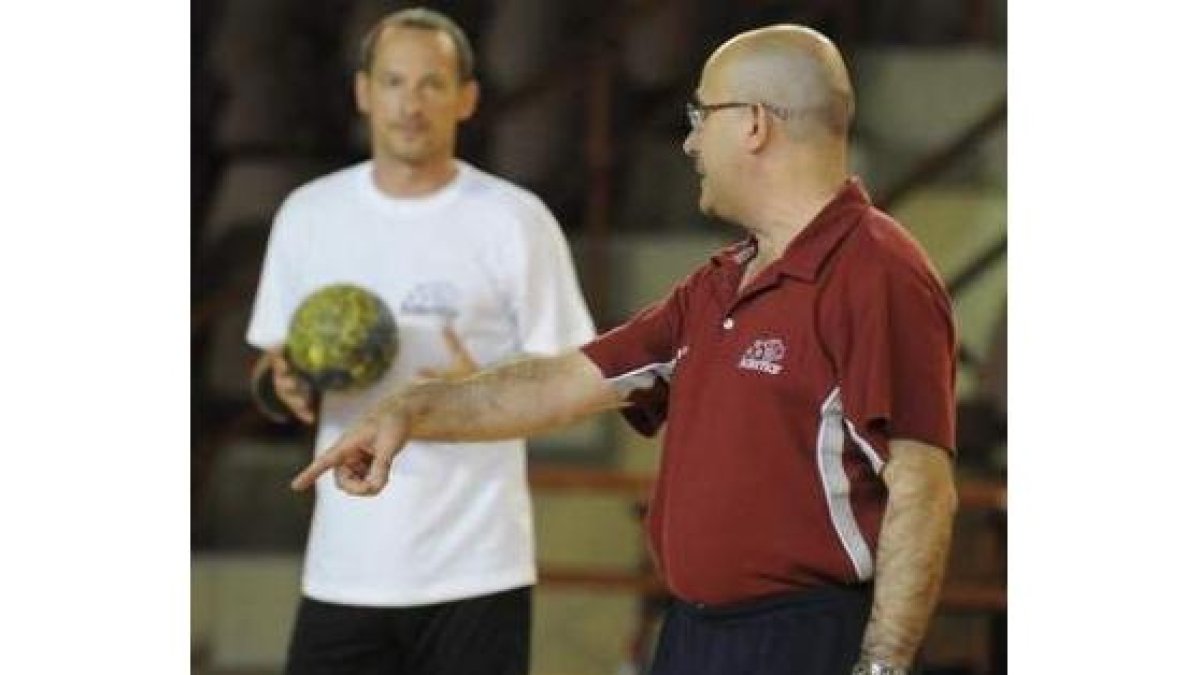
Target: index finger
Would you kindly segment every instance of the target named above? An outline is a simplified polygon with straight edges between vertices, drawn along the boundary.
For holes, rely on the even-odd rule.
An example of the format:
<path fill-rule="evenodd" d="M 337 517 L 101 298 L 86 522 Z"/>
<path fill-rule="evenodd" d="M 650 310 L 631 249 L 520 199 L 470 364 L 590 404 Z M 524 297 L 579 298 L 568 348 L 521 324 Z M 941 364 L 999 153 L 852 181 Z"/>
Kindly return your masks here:
<path fill-rule="evenodd" d="M 370 429 L 360 429 L 343 436 L 328 450 L 318 456 L 302 471 L 294 477 L 291 483 L 291 489 L 301 491 L 309 488 L 327 471 L 344 463 L 344 453 L 351 449 L 356 445 L 361 442 L 361 438 L 370 434 Z"/>
<path fill-rule="evenodd" d="M 316 458 L 300 473 L 295 476 L 290 485 L 292 490 L 297 491 L 303 491 L 313 486 L 322 474 L 338 465 L 338 460 L 336 456 L 331 453 L 325 453 Z"/>

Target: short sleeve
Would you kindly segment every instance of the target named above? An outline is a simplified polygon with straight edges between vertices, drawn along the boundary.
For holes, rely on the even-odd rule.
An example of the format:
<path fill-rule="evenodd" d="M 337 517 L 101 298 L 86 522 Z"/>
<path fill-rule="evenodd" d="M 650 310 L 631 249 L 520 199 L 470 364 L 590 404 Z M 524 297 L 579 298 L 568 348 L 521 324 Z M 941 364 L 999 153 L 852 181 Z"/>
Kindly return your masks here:
<path fill-rule="evenodd" d="M 516 240 L 511 243 L 516 247 L 508 263 L 516 266 L 510 295 L 517 326 L 520 352 L 536 355 L 552 355 L 577 347 L 595 337 L 595 327 L 582 294 L 567 242 L 556 219 L 540 202 L 534 202 L 521 211 L 521 221 Z"/>
<path fill-rule="evenodd" d="M 583 353 L 596 364 L 606 378 L 622 392 L 628 405 L 621 409 L 622 414 L 634 429 L 646 436 L 654 435 L 666 419 L 669 386 L 682 333 L 686 288 L 686 281 L 665 298 L 643 309 L 627 322 L 605 333 L 582 348 Z"/>
<path fill-rule="evenodd" d="M 295 249 L 299 242 L 295 232 L 298 226 L 296 209 L 290 201 L 285 201 L 275 216 L 268 242 L 246 337 L 248 343 L 261 349 L 280 347 L 285 342 L 297 285 L 295 281 L 299 273 L 295 263 L 299 253 Z"/>
<path fill-rule="evenodd" d="M 867 441 L 881 458 L 888 459 L 888 440 L 907 437 L 954 452 L 956 338 L 950 301 L 940 281 L 929 266 L 902 259 L 887 259 L 842 286 L 839 293 L 823 301 L 837 307 L 826 315 L 822 330 L 836 372 L 846 419 L 860 440 Z"/>

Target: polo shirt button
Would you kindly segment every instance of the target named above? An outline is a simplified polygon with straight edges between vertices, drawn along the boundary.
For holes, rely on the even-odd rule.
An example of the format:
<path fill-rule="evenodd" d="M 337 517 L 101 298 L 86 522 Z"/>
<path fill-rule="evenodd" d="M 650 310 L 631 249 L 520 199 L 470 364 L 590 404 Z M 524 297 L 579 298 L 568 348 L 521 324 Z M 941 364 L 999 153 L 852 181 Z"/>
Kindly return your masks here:
<path fill-rule="evenodd" d="M 732 329 L 734 325 L 734 321 L 732 318 L 726 317 L 722 324 L 723 328 L 727 330 Z"/>

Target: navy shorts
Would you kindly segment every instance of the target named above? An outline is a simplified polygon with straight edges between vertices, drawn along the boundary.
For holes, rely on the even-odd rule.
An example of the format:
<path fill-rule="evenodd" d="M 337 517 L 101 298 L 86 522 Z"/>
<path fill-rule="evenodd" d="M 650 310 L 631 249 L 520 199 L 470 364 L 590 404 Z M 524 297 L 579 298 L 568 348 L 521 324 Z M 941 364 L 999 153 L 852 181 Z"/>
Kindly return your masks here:
<path fill-rule="evenodd" d="M 827 587 L 724 606 L 702 606 L 675 599 L 667 610 L 656 648 L 650 675 L 847 675 L 858 659 L 872 600 L 870 586 L 854 587 Z"/>
<path fill-rule="evenodd" d="M 286 668 L 287 675 L 527 675 L 529 668 L 531 597 L 530 586 L 493 594 L 435 605 L 389 608 L 349 606 L 302 598 L 294 625 Z"/>

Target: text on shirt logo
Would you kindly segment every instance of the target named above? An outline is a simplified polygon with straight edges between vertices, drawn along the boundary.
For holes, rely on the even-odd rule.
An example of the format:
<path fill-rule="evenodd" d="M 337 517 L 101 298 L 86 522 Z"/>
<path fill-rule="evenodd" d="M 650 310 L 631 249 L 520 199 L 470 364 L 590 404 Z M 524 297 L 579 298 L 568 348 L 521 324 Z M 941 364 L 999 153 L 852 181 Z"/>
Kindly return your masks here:
<path fill-rule="evenodd" d="M 449 319 L 455 318 L 459 312 L 458 307 L 460 302 L 458 289 L 451 283 L 440 281 L 420 283 L 405 296 L 401 304 L 401 312 L 405 314 L 426 315 L 434 315 Z"/>
<path fill-rule="evenodd" d="M 786 348 L 782 340 L 777 338 L 758 339 L 746 350 L 738 364 L 738 368 L 777 375 L 784 369 L 781 363 L 786 352 Z"/>

